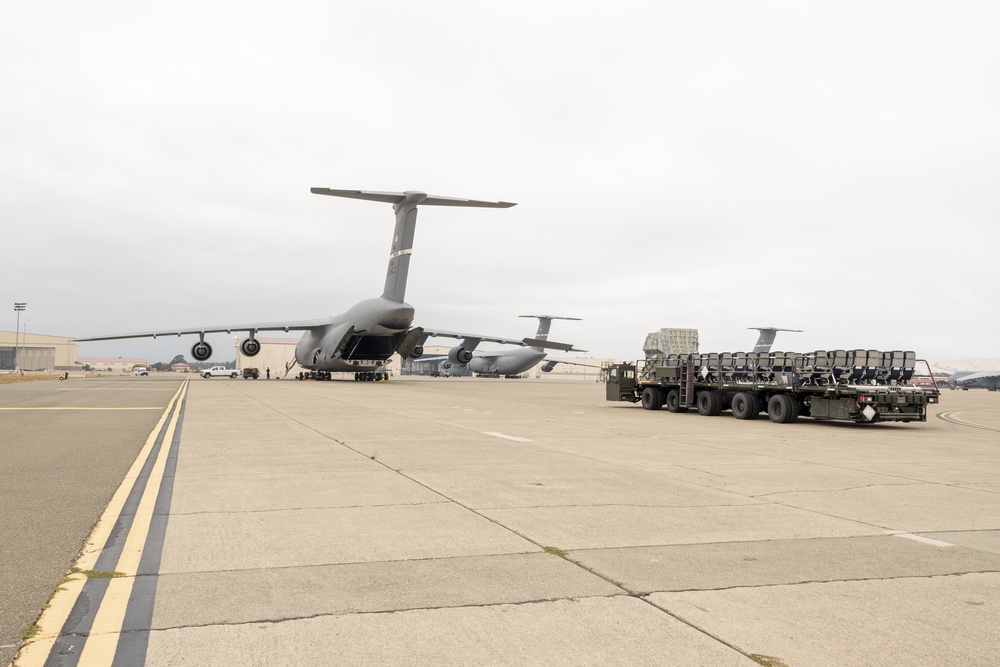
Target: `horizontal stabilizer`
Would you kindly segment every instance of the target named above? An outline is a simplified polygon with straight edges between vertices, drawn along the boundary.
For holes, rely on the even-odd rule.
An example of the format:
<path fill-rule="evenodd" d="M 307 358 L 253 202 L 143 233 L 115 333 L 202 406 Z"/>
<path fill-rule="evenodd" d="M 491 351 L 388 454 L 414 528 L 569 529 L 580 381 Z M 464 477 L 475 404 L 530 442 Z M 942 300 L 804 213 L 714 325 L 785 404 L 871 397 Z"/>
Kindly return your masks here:
<path fill-rule="evenodd" d="M 435 196 L 418 191 L 394 192 L 347 190 L 314 187 L 309 190 L 315 194 L 334 196 L 395 204 L 411 203 L 421 205 L 429 205 L 467 207 L 479 207 L 508 208 L 516 205 L 516 203 L 504 202 L 495 202 Z"/>

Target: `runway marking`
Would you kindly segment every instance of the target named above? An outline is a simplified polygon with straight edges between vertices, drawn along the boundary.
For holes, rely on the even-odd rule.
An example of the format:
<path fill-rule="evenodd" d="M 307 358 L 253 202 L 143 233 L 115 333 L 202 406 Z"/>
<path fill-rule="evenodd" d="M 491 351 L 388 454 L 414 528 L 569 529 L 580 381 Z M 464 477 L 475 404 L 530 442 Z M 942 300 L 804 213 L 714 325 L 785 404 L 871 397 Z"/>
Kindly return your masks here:
<path fill-rule="evenodd" d="M 961 420 L 951 415 L 960 414 L 960 411 L 947 411 L 936 414 L 936 416 L 940 419 L 947 422 L 978 429 L 994 431 L 1000 432 L 1000 428 L 991 427 L 972 423 Z"/>
<path fill-rule="evenodd" d="M 24 667 L 42 667 L 58 652 L 56 658 L 62 665 L 112 665 L 131 592 L 150 525 L 155 519 L 153 512 L 188 386 L 185 380 L 170 400 L 88 540 L 76 564 L 77 573 L 71 575 L 61 584 L 62 593 L 54 596 L 36 625 L 41 629 L 35 639 L 24 645 L 18 664 Z M 88 570 L 113 570 L 126 573 L 124 578 L 92 579 L 78 572 Z M 82 602 L 85 609 L 94 603 L 97 607 L 88 628 L 83 619 L 70 620 Z M 116 559 L 114 552 L 124 535 L 124 545 Z M 127 506 L 135 507 L 131 517 L 124 513 Z M 151 460 L 158 442 L 160 447 Z"/>
<path fill-rule="evenodd" d="M 145 387 L 139 388 L 127 387 L 102 387 L 80 388 L 60 388 L 55 391 L 62 392 L 98 391 L 126 391 L 130 392 L 149 391 L 155 391 L 159 392 L 170 391 L 172 392 L 177 390 L 172 386 L 170 387 L 165 387 L 149 388 Z"/>
<path fill-rule="evenodd" d="M 496 432 L 483 432 L 483 434 L 488 435 L 495 437 L 506 439 L 517 442 L 532 442 L 532 440 L 525 438 L 514 436 L 504 434 Z"/>
<path fill-rule="evenodd" d="M 905 532 L 890 532 L 889 535 L 906 539 L 930 545 L 945 548 L 954 547 L 954 544 Z"/>
<path fill-rule="evenodd" d="M 118 407 L 83 407 L 61 406 L 52 406 L 48 407 L 0 407 L 0 410 L 15 411 L 34 411 L 57 410 L 82 410 L 105 411 L 151 410 L 162 410 L 161 406 Z"/>
<path fill-rule="evenodd" d="M 80 664 L 111 665 L 114 661 L 128 605 L 153 517 L 153 511 L 163 478 L 174 435 L 180 416 L 180 408 L 173 413 L 157 457 L 152 469 L 116 567 L 115 571 L 125 573 L 126 577 L 109 579 L 107 590 L 97 611 L 86 642 L 80 655 Z M 186 382 L 179 391 L 182 395 L 178 400 L 178 407 L 182 402 L 188 386 Z"/>

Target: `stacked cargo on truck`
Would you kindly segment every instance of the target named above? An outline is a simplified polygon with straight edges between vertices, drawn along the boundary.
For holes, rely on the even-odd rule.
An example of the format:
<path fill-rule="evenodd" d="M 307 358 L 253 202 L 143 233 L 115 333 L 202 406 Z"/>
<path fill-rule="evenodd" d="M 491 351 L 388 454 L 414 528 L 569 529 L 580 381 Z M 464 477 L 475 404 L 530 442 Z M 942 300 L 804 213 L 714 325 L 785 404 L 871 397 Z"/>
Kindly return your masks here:
<path fill-rule="evenodd" d="M 695 408 L 701 415 L 714 416 L 728 410 L 738 419 L 756 419 L 763 411 L 775 423 L 790 423 L 802 415 L 816 419 L 845 420 L 858 423 L 927 421 L 927 405 L 938 404 L 940 393 L 935 385 L 925 386 L 916 379 L 931 376 L 930 366 L 911 351 L 886 351 L 858 349 L 808 352 L 658 353 L 647 350 L 647 359 L 635 363 L 605 364 L 606 400 L 638 402 L 648 411 L 664 408 L 677 414 Z M 926 368 L 926 375 L 917 371 Z"/>

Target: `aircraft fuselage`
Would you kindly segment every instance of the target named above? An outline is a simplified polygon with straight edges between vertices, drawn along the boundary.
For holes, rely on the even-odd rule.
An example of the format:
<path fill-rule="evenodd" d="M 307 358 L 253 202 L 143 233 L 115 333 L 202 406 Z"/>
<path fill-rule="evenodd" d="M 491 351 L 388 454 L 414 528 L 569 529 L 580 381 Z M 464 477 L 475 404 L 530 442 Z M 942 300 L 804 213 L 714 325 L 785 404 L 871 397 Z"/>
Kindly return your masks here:
<path fill-rule="evenodd" d="M 497 356 L 486 355 L 473 357 L 468 366 L 475 373 L 505 375 L 515 375 L 527 371 L 545 358 L 546 352 L 530 348 L 520 348 L 502 352 Z"/>
<path fill-rule="evenodd" d="M 961 372 L 955 373 L 948 377 L 947 381 L 952 388 L 961 388 L 965 389 L 974 388 L 984 388 L 994 392 L 1000 389 L 1000 371 L 988 371 L 986 372 Z"/>
<path fill-rule="evenodd" d="M 378 368 L 395 352 L 399 340 L 411 327 L 414 315 L 414 308 L 408 304 L 387 299 L 383 297 L 376 297 L 359 302 L 344 313 L 332 317 L 323 325 L 307 331 L 296 346 L 296 359 L 301 367 L 311 370 L 338 372 L 366 371 Z"/>

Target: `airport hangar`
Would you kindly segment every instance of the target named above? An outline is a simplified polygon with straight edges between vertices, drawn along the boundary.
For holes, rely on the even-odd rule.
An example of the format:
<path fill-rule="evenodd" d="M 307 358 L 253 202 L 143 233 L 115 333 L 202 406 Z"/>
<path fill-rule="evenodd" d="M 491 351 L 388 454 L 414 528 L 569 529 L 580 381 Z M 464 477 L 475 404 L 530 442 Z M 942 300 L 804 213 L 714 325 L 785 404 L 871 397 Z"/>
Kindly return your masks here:
<path fill-rule="evenodd" d="M 248 367 L 257 368 L 261 377 L 265 377 L 266 369 L 270 369 L 272 378 L 280 378 L 284 376 L 286 367 L 290 368 L 288 378 L 296 377 L 302 369 L 297 365 L 291 365 L 295 358 L 295 347 L 301 338 L 281 337 L 254 337 L 261 345 L 260 353 L 250 358 L 241 353 L 239 347 L 243 337 L 237 337 L 234 342 L 237 369 L 241 370 Z M 610 360 L 578 357 L 557 357 L 549 356 L 523 374 L 522 377 L 539 378 L 546 377 L 566 379 L 597 380 L 602 362 Z M 444 345 L 440 346 L 424 345 L 424 356 L 447 355 L 452 346 Z M 563 361 L 589 364 L 593 367 L 580 366 L 560 363 L 550 372 L 544 374 L 540 368 L 549 361 Z M 396 354 L 392 358 L 389 368 L 393 374 L 399 375 L 402 367 L 400 355 Z"/>
<path fill-rule="evenodd" d="M 14 371 L 16 358 L 18 369 L 25 371 L 79 371 L 88 365 L 96 371 L 104 371 L 130 373 L 134 366 L 147 366 L 146 359 L 118 357 L 110 358 L 79 358 L 79 346 L 72 338 L 59 336 L 24 332 L 0 331 L 0 371 Z"/>
<path fill-rule="evenodd" d="M 77 364 L 78 356 L 78 346 L 71 338 L 33 333 L 5 331 L 0 331 L 0 370 L 15 370 L 15 355 L 21 370 L 71 370 L 79 368 Z"/>

